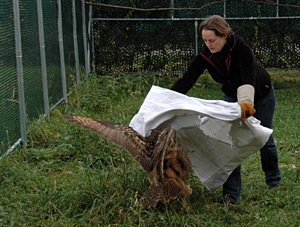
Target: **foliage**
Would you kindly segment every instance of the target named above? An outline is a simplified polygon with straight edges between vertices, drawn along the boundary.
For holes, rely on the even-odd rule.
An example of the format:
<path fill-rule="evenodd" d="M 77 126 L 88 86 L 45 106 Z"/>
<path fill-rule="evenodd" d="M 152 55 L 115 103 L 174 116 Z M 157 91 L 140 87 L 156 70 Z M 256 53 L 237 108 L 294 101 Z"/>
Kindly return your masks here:
<path fill-rule="evenodd" d="M 260 166 L 259 153 L 253 155 L 243 163 L 243 190 L 241 200 L 235 205 L 222 205 L 215 203 L 215 197 L 219 195 L 220 189 L 213 191 L 206 190 L 197 177 L 191 173 L 189 182 L 193 190 L 188 211 L 181 208 L 180 200 L 173 202 L 166 207 L 160 207 L 156 209 L 140 209 L 138 201 L 148 184 L 145 173 L 124 149 L 114 145 L 91 132 L 64 122 L 60 116 L 65 113 L 74 114 L 127 124 L 138 110 L 151 86 L 156 85 L 168 88 L 174 83 L 176 77 L 160 75 L 146 75 L 103 77 L 91 76 L 83 83 L 75 87 L 69 98 L 68 108 L 58 107 L 51 112 L 51 116 L 30 123 L 27 146 L 19 148 L 14 152 L 0 161 L 0 225 L 5 226 L 299 226 L 300 183 L 299 158 L 300 142 L 299 119 L 296 114 L 300 108 L 298 91 L 300 84 L 300 73 L 292 71 L 271 72 L 273 78 L 277 96 L 277 109 L 274 132 L 278 147 L 283 181 L 279 189 L 275 191 L 268 191 Z M 221 99 L 222 95 L 219 86 L 212 81 L 209 76 L 203 76 L 188 95 L 209 99 Z"/>

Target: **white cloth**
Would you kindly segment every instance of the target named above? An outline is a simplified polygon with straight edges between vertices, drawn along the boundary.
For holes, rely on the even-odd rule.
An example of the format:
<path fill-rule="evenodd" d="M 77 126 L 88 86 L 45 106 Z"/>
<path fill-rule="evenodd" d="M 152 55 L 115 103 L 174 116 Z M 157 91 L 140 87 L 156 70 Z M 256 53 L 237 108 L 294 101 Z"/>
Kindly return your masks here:
<path fill-rule="evenodd" d="M 240 122 L 241 110 L 238 103 L 230 103 L 219 100 L 207 100 L 191 97 L 163 88 L 156 86 L 152 86 L 137 114 L 133 118 L 130 123 L 130 126 L 143 136 L 148 136 L 153 128 L 164 127 L 171 124 L 176 128 L 176 136 L 180 144 L 186 151 L 191 161 L 193 170 L 203 184 L 209 189 L 214 189 L 220 186 L 225 182 L 232 171 L 248 157 L 260 149 L 266 142 L 272 133 L 271 129 L 261 126 L 259 121 L 253 117 L 248 118 L 245 123 Z"/>

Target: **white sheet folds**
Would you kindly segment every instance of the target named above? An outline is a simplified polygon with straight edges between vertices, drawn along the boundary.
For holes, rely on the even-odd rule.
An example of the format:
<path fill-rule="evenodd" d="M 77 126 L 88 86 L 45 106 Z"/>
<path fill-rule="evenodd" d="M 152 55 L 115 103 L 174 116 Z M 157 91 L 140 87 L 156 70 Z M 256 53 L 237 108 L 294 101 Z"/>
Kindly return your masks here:
<path fill-rule="evenodd" d="M 131 119 L 130 126 L 132 127 L 143 136 L 149 135 L 151 130 L 158 127 L 163 127 L 172 124 L 176 130 L 176 135 L 181 146 L 186 150 L 191 161 L 193 170 L 207 189 L 214 189 L 220 186 L 225 182 L 232 170 L 242 163 L 247 157 L 256 152 L 264 145 L 272 133 L 271 129 L 261 126 L 259 121 L 253 117 L 248 118 L 244 124 L 240 120 L 241 110 L 238 103 L 230 103 L 219 100 L 208 100 L 191 97 L 163 88 L 156 86 L 152 86 L 137 114 Z"/>

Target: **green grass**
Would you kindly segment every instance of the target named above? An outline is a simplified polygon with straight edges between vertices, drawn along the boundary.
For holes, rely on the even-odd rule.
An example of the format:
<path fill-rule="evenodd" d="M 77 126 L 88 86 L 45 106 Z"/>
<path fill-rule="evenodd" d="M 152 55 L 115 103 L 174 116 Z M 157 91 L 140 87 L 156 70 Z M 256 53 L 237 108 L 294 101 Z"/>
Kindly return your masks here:
<path fill-rule="evenodd" d="M 139 207 L 138 201 L 148 185 L 145 173 L 124 149 L 114 145 L 91 132 L 64 122 L 60 117 L 65 113 L 80 115 L 120 123 L 127 124 L 137 112 L 152 84 L 169 88 L 177 78 L 168 76 L 135 76 L 101 77 L 92 76 L 85 82 L 76 87 L 69 98 L 68 108 L 60 107 L 53 110 L 50 117 L 30 123 L 27 147 L 19 148 L 8 156 L 2 158 L 0 162 L 0 226 L 7 226 L 300 226 L 300 167 L 299 156 L 300 145 L 299 130 L 300 120 L 297 114 L 300 110 L 299 99 L 300 71 L 272 71 L 277 97 L 277 107 L 275 119 L 274 135 L 278 146 L 279 162 L 283 177 L 282 185 L 277 191 L 269 191 L 265 185 L 258 152 L 246 160 L 242 166 L 243 176 L 243 188 L 241 200 L 235 205 L 222 206 L 214 202 L 221 190 L 207 191 L 195 175 L 191 174 L 189 180 L 193 193 L 190 199 L 189 210 L 183 210 L 179 201 L 174 201 L 166 207 L 143 209 Z M 203 76 L 188 95 L 209 99 L 222 99 L 220 87 L 211 80 L 209 76 Z"/>

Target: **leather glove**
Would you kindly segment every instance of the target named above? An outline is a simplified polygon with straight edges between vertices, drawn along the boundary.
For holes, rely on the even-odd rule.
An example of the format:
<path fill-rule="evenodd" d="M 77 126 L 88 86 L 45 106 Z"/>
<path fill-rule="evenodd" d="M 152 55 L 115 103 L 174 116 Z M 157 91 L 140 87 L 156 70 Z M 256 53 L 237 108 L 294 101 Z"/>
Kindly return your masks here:
<path fill-rule="evenodd" d="M 254 96 L 255 90 L 253 86 L 249 84 L 246 84 L 239 87 L 238 86 L 237 93 L 237 98 L 238 102 L 241 107 L 241 121 L 244 122 L 249 117 L 254 115 L 256 111 L 253 106 L 254 100 Z"/>
<path fill-rule="evenodd" d="M 240 102 L 239 104 L 241 107 L 241 121 L 244 122 L 245 122 L 247 118 L 254 115 L 256 111 L 253 106 L 251 102 L 247 102 L 247 101 L 245 102 Z"/>

